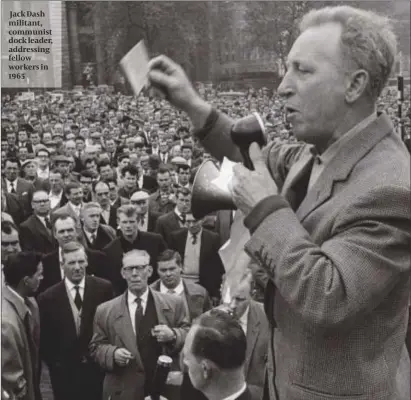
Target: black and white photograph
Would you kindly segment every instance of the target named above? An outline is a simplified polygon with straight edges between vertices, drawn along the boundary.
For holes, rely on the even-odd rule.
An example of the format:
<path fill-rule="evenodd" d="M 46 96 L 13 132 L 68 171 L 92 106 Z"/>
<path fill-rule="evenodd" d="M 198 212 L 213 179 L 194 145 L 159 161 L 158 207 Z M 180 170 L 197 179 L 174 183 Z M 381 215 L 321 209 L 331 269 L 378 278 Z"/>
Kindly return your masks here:
<path fill-rule="evenodd" d="M 113 1 L 1 0 L 1 400 L 411 400 L 411 42 L 409 1 Z"/>

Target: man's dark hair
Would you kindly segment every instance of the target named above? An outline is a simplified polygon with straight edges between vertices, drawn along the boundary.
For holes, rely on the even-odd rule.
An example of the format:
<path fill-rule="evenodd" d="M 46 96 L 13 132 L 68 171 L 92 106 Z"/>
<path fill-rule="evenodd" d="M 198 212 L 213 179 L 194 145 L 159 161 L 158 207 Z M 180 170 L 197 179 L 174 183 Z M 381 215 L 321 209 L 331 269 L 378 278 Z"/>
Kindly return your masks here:
<path fill-rule="evenodd" d="M 185 132 L 189 133 L 189 129 L 187 127 L 183 126 L 179 127 L 177 130 L 177 134 L 180 134 L 180 132 Z"/>
<path fill-rule="evenodd" d="M 78 136 L 74 139 L 75 141 L 79 140 L 83 142 L 85 142 L 85 138 L 82 137 L 82 136 Z"/>
<path fill-rule="evenodd" d="M 31 277 L 37 272 L 37 268 L 42 259 L 42 255 L 40 253 L 30 252 L 21 252 L 16 254 L 10 255 L 5 261 L 3 269 L 4 275 L 5 280 L 7 284 L 14 288 L 18 286 L 22 279 L 26 277 Z"/>
<path fill-rule="evenodd" d="M 14 157 L 10 157 L 6 158 L 6 159 L 4 163 L 4 166 L 8 165 L 7 164 L 7 162 L 16 163 L 17 163 L 18 168 L 22 167 L 21 166 L 19 159 Z"/>
<path fill-rule="evenodd" d="M 65 195 L 70 195 L 71 190 L 74 189 L 78 189 L 82 188 L 80 184 L 81 183 L 75 182 L 69 182 L 66 186 L 64 191 Z"/>
<path fill-rule="evenodd" d="M 113 178 L 107 178 L 103 180 L 104 182 L 108 184 L 111 183 L 115 184 L 116 188 L 118 186 L 117 183 L 117 181 Z"/>
<path fill-rule="evenodd" d="M 9 235 L 13 232 L 11 231 L 17 231 L 18 234 L 19 232 L 19 231 L 17 227 L 13 222 L 7 220 L 3 220 L 1 224 L 1 232 L 5 234 Z"/>
<path fill-rule="evenodd" d="M 191 192 L 188 188 L 184 187 L 179 187 L 176 194 L 177 199 L 179 195 L 187 196 L 191 196 Z"/>
<path fill-rule="evenodd" d="M 83 177 L 93 179 L 94 176 L 92 172 L 88 170 L 82 170 L 80 173 L 80 178 Z"/>
<path fill-rule="evenodd" d="M 166 249 L 158 256 L 157 261 L 158 263 L 163 262 L 171 261 L 171 260 L 175 259 L 177 265 L 182 266 L 182 259 L 180 255 L 177 251 L 170 249 Z"/>
<path fill-rule="evenodd" d="M 194 321 L 193 325 L 197 326 L 191 350 L 195 357 L 207 359 L 215 363 L 219 368 L 227 370 L 241 368 L 245 361 L 246 353 L 246 337 L 242 328 L 237 320 L 226 312 L 218 309 L 214 309 L 204 314 Z"/>
<path fill-rule="evenodd" d="M 96 162 L 96 159 L 91 157 L 87 158 L 84 160 L 84 166 L 88 166 L 86 165 L 92 162 Z"/>
<path fill-rule="evenodd" d="M 127 172 L 131 175 L 134 176 L 138 176 L 138 169 L 133 165 L 126 165 L 121 171 L 122 176 L 125 176 Z"/>
<path fill-rule="evenodd" d="M 103 159 L 99 161 L 97 167 L 99 172 L 103 167 L 110 166 L 111 168 L 111 164 L 110 161 L 106 159 Z"/>
<path fill-rule="evenodd" d="M 170 169 L 168 167 L 164 166 L 161 166 L 157 169 L 156 174 L 156 175 L 168 173 L 170 174 Z"/>

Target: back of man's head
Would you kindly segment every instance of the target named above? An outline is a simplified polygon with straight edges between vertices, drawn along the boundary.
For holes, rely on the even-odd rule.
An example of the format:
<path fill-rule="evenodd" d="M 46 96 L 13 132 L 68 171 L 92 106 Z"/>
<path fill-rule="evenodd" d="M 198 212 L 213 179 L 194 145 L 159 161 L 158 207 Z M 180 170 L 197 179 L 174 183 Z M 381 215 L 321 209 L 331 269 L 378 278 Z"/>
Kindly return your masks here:
<path fill-rule="evenodd" d="M 229 314 L 220 310 L 215 309 L 200 316 L 193 324 L 196 328 L 195 334 L 192 343 L 191 350 L 194 356 L 198 359 L 206 359 L 212 361 L 220 370 L 235 370 L 241 368 L 245 362 L 246 350 L 246 338 L 243 330 L 237 320 Z"/>

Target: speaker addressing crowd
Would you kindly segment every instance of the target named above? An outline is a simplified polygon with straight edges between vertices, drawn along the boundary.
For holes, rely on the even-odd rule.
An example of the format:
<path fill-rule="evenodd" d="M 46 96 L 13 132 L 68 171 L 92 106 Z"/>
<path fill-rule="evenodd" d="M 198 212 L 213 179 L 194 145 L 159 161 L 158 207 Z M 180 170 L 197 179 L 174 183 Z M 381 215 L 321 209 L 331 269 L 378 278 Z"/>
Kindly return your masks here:
<path fill-rule="evenodd" d="M 301 22 L 301 32 L 288 55 L 287 71 L 277 91 L 285 100 L 285 108 L 295 136 L 302 143 L 297 145 L 270 145 L 261 150 L 254 142 L 248 149 L 255 168 L 252 172 L 239 163 L 234 169 L 230 192 L 237 206 L 246 216 L 243 223 L 252 235 L 244 250 L 270 275 L 266 296 L 267 317 L 271 320 L 275 374 L 272 378 L 278 398 L 287 400 L 335 398 L 376 399 L 410 399 L 410 362 L 405 342 L 410 292 L 410 209 L 409 154 L 387 115 L 376 111 L 376 102 L 390 75 L 396 53 L 396 38 L 387 20 L 370 12 L 343 6 L 308 12 Z M 173 105 L 187 112 L 195 128 L 194 134 L 210 154 L 220 160 L 225 156 L 241 163 L 240 151 L 231 142 L 230 129 L 234 121 L 202 100 L 193 87 L 181 67 L 164 55 L 151 59 L 149 76 L 153 87 L 161 88 Z"/>
<path fill-rule="evenodd" d="M 163 55 L 150 61 L 150 84 L 167 95 L 159 99 L 145 92 L 133 97 L 102 87 L 75 88 L 59 94 L 34 91 L 32 100 L 2 95 L 2 259 L 5 277 L 2 303 L 9 315 L 2 322 L 2 384 L 5 398 L 40 398 L 38 358 L 42 360 L 41 392 L 43 400 L 100 399 L 142 400 L 149 394 L 159 355 L 171 357 L 173 362 L 167 386 L 161 397 L 170 400 L 287 400 L 341 398 L 376 400 L 410 400 L 410 357 L 404 344 L 408 321 L 410 285 L 410 199 L 409 156 L 395 128 L 402 123 L 397 117 L 397 89 L 385 88 L 396 54 L 396 39 L 386 18 L 350 7 L 333 7 L 314 11 L 302 18 L 301 31 L 288 56 L 287 71 L 278 90 L 248 88 L 246 92 L 228 91 L 210 84 L 191 84 L 181 67 Z M 218 210 L 201 219 L 194 217 L 193 179 L 203 161 L 211 158 L 219 166 L 224 156 L 237 163 L 229 190 L 239 211 Z M 231 128 L 257 110 L 266 128 L 268 145 L 261 149 L 255 144 L 245 149 L 255 169 L 247 170 L 239 148 L 231 141 Z M 218 251 L 230 236 L 233 248 L 245 242 L 233 274 L 225 273 Z M 405 88 L 402 114 L 409 143 L 410 117 L 409 88 Z M 221 299 L 221 288 L 228 286 L 233 275 L 239 279 L 226 298 Z M 34 294 L 39 304 L 40 341 L 36 316 Z M 173 317 L 184 315 L 184 330 Z M 219 310 L 200 315 L 220 303 Z M 22 270 L 17 283 L 13 271 Z M 104 357 L 105 346 L 113 357 Z"/>

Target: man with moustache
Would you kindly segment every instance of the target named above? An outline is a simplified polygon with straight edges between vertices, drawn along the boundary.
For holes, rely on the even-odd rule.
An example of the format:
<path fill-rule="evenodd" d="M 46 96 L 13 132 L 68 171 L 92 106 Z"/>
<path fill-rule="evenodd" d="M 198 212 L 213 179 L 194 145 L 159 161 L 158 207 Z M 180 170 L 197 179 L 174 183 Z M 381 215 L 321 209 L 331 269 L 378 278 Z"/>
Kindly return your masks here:
<path fill-rule="evenodd" d="M 286 100 L 285 109 L 294 134 L 300 143 L 291 145 L 271 143 L 262 152 L 256 143 L 251 144 L 249 151 L 255 170 L 251 171 L 240 165 L 235 166 L 231 189 L 234 202 L 245 216 L 244 225 L 248 229 L 240 239 L 245 239 L 244 266 L 252 258 L 270 274 L 266 292 L 266 312 L 272 328 L 271 346 L 275 359 L 275 376 L 271 377 L 279 400 L 312 400 L 347 397 L 358 400 L 408 400 L 410 396 L 410 362 L 405 342 L 410 296 L 410 212 L 409 153 L 386 114 L 376 112 L 376 103 L 391 73 L 396 54 L 396 38 L 388 21 L 375 13 L 346 6 L 315 9 L 303 17 L 300 32 L 288 56 L 286 73 L 277 91 Z M 198 96 L 180 67 L 163 55 L 151 61 L 150 78 L 154 85 L 161 86 L 173 104 L 187 112 L 195 128 L 195 135 L 210 154 L 221 161 L 225 156 L 234 161 L 243 161 L 238 149 L 231 140 L 230 131 L 234 121 L 215 110 Z"/>
<path fill-rule="evenodd" d="M 89 346 L 91 356 L 106 373 L 103 388 L 103 400 L 107 400 L 114 397 L 120 400 L 142 400 L 152 392 L 152 381 L 159 355 L 164 354 L 176 356 L 181 349 L 189 326 L 186 316 L 183 302 L 179 297 L 154 291 L 148 288 L 148 280 L 153 271 L 148 253 L 143 250 L 132 250 L 123 256 L 121 273 L 127 284 L 127 288 L 123 295 L 101 305 L 97 309 L 94 324 L 94 334 Z"/>

